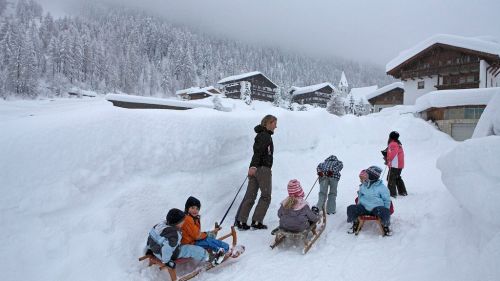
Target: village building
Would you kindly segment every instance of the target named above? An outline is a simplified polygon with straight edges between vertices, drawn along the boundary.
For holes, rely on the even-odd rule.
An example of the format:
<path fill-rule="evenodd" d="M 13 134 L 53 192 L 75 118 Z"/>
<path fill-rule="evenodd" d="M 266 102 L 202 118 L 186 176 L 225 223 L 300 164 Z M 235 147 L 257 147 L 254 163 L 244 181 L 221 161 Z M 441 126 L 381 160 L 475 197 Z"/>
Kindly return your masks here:
<path fill-rule="evenodd" d="M 309 104 L 314 106 L 326 108 L 327 104 L 330 100 L 333 94 L 333 93 L 337 91 L 335 87 L 331 84 L 326 82 L 324 83 L 302 87 L 292 86 L 289 91 L 291 95 L 291 101 L 301 104 Z"/>
<path fill-rule="evenodd" d="M 222 91 L 227 98 L 241 99 L 248 94 L 251 100 L 272 101 L 274 100 L 278 85 L 277 85 L 259 71 L 251 72 L 224 78 L 216 83 L 222 86 Z"/>
<path fill-rule="evenodd" d="M 213 87 L 214 86 L 210 86 L 202 88 L 198 87 L 193 87 L 186 89 L 176 91 L 176 94 L 180 99 L 185 100 L 193 100 L 202 99 L 211 96 L 215 94 L 220 94 L 220 91 Z"/>
<path fill-rule="evenodd" d="M 386 65 L 386 73 L 403 81 L 405 90 L 403 104 L 408 105 L 413 105 L 417 99 L 425 94 L 435 90 L 481 88 L 500 87 L 500 44 L 484 38 L 466 37 L 438 34 L 419 43 L 412 48 L 404 51 Z"/>
<path fill-rule="evenodd" d="M 484 109 L 490 100 L 495 96 L 500 96 L 500 87 L 494 87 L 492 88 L 469 89 L 455 90 L 444 90 L 431 92 L 417 99 L 415 108 L 422 118 L 433 123 L 442 131 L 452 136 L 455 140 L 462 141 L 471 137 Z"/>
<path fill-rule="evenodd" d="M 384 108 L 391 107 L 397 105 L 402 105 L 403 103 L 404 90 L 404 86 L 403 82 L 397 82 L 390 84 L 376 90 L 366 95 L 366 98 L 371 105 L 373 112 L 380 112 Z"/>
<path fill-rule="evenodd" d="M 354 114 L 359 116 L 364 115 L 371 113 L 372 105 L 368 102 L 367 95 L 377 90 L 378 86 L 373 84 L 373 86 L 361 87 L 356 88 L 352 88 L 347 96 L 345 97 L 344 102 L 345 112 L 347 113 Z"/>
<path fill-rule="evenodd" d="M 386 65 L 386 73 L 396 78 L 401 79 L 404 86 L 403 105 L 415 105 L 420 116 L 424 119 L 435 123 L 440 130 L 448 134 L 458 141 L 470 138 L 485 107 L 492 94 L 499 94 L 500 80 L 500 44 L 493 40 L 482 37 L 465 37 L 439 34 L 431 37 L 421 42 L 411 49 L 404 51 Z"/>

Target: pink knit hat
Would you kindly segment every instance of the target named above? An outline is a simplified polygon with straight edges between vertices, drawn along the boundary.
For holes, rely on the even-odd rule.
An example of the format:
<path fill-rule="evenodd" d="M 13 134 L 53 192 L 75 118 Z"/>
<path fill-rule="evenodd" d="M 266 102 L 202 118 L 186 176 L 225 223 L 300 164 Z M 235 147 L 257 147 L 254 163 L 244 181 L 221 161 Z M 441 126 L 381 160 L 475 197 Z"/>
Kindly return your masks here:
<path fill-rule="evenodd" d="M 292 179 L 294 180 L 290 180 L 287 187 L 289 196 L 294 197 L 304 197 L 304 192 L 299 181 L 296 179 Z"/>

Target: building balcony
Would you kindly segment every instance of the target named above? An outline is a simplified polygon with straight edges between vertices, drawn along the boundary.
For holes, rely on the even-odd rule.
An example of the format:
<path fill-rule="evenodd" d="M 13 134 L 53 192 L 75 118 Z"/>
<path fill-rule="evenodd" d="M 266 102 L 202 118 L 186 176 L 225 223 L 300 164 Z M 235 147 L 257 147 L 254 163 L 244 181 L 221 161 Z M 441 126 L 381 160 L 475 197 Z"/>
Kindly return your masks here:
<path fill-rule="evenodd" d="M 464 89 L 475 88 L 479 88 L 479 81 L 475 81 L 473 82 L 465 83 L 453 84 L 435 85 L 435 88 L 439 90 L 458 89 Z"/>
<path fill-rule="evenodd" d="M 474 63 L 447 65 L 423 69 L 403 71 L 401 73 L 401 79 L 403 80 L 419 78 L 428 77 L 436 75 L 454 75 L 471 73 L 475 73 L 479 72 L 479 62 L 474 62 Z"/>

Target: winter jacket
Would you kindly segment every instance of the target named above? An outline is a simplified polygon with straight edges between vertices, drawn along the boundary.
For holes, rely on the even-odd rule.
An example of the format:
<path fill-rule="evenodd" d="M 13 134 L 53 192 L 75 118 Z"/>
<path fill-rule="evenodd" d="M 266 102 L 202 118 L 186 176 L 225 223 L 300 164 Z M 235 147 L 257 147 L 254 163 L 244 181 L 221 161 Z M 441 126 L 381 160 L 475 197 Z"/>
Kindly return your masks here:
<path fill-rule="evenodd" d="M 376 207 L 383 206 L 389 209 L 391 201 L 390 198 L 390 194 L 388 189 L 383 183 L 381 179 L 374 181 L 367 181 L 361 184 L 358 193 L 358 203 L 364 206 L 366 210 L 371 211 Z"/>
<path fill-rule="evenodd" d="M 323 162 L 318 165 L 317 168 L 317 172 L 322 172 L 325 174 L 330 171 L 333 172 L 333 177 L 339 181 L 341 176 L 340 172 L 343 168 L 343 162 L 337 159 L 337 157 L 333 155 L 331 155 Z"/>
<path fill-rule="evenodd" d="M 278 217 L 280 218 L 279 227 L 284 230 L 292 232 L 301 232 L 307 229 L 311 226 L 311 222 L 316 223 L 319 219 L 319 215 L 318 215 L 311 211 L 310 206 L 306 205 L 300 209 L 297 210 L 292 208 L 285 208 L 282 203 L 278 212 Z"/>
<path fill-rule="evenodd" d="M 185 218 L 184 223 L 182 227 L 182 237 L 181 244 L 195 244 L 196 239 L 197 240 L 201 240 L 205 239 L 208 235 L 204 232 L 201 232 L 200 216 L 194 217 L 188 214 L 187 214 Z"/>
<path fill-rule="evenodd" d="M 258 124 L 253 130 L 257 133 L 253 147 L 253 156 L 249 167 L 255 167 L 257 168 L 263 166 L 267 167 L 272 168 L 274 147 L 271 135 L 274 133 L 268 130 L 264 127 Z"/>
<path fill-rule="evenodd" d="M 404 167 L 404 153 L 403 148 L 401 144 L 393 140 L 391 140 L 388 146 L 387 151 L 387 164 L 390 168 L 394 168 L 403 169 Z"/>
<path fill-rule="evenodd" d="M 154 226 L 150 231 L 147 241 L 147 249 L 151 250 L 156 257 L 160 259 L 164 264 L 171 260 L 175 260 L 178 256 L 179 252 L 179 248 L 182 235 L 180 231 L 174 226 L 167 225 L 165 221 L 164 221 Z"/>

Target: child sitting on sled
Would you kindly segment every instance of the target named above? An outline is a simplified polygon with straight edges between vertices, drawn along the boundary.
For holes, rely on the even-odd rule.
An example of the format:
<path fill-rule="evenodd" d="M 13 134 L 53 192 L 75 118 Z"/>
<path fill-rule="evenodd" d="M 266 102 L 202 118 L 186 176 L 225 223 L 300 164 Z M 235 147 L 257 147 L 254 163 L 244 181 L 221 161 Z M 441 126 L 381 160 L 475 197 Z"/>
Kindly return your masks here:
<path fill-rule="evenodd" d="M 291 232 L 301 232 L 307 229 L 311 228 L 311 226 L 316 224 L 319 220 L 319 215 L 317 212 L 313 212 L 304 198 L 304 192 L 299 181 L 295 179 L 289 181 L 287 188 L 289 196 L 281 202 L 281 205 L 278 211 L 278 216 L 280 220 L 279 225 L 280 229 Z"/>
<path fill-rule="evenodd" d="M 181 245 L 181 237 L 182 239 L 181 229 L 185 221 L 185 215 L 183 211 L 173 208 L 168 213 L 165 220 L 157 224 L 150 230 L 146 247 L 146 254 L 152 254 L 156 257 L 169 268 L 175 269 L 176 265 L 175 260 L 179 258 L 191 258 L 198 261 L 207 261 L 217 265 L 217 259 L 216 255 L 211 254 L 201 247 L 194 245 Z"/>
<path fill-rule="evenodd" d="M 211 231 L 202 232 L 199 211 L 201 207 L 201 202 L 197 198 L 190 196 L 185 203 L 185 222 L 182 227 L 182 239 L 181 243 L 187 245 L 196 245 L 208 250 L 216 254 L 218 258 L 223 258 L 225 254 L 229 252 L 229 245 L 222 241 L 216 239 L 217 233 L 221 228 L 217 228 Z"/>

